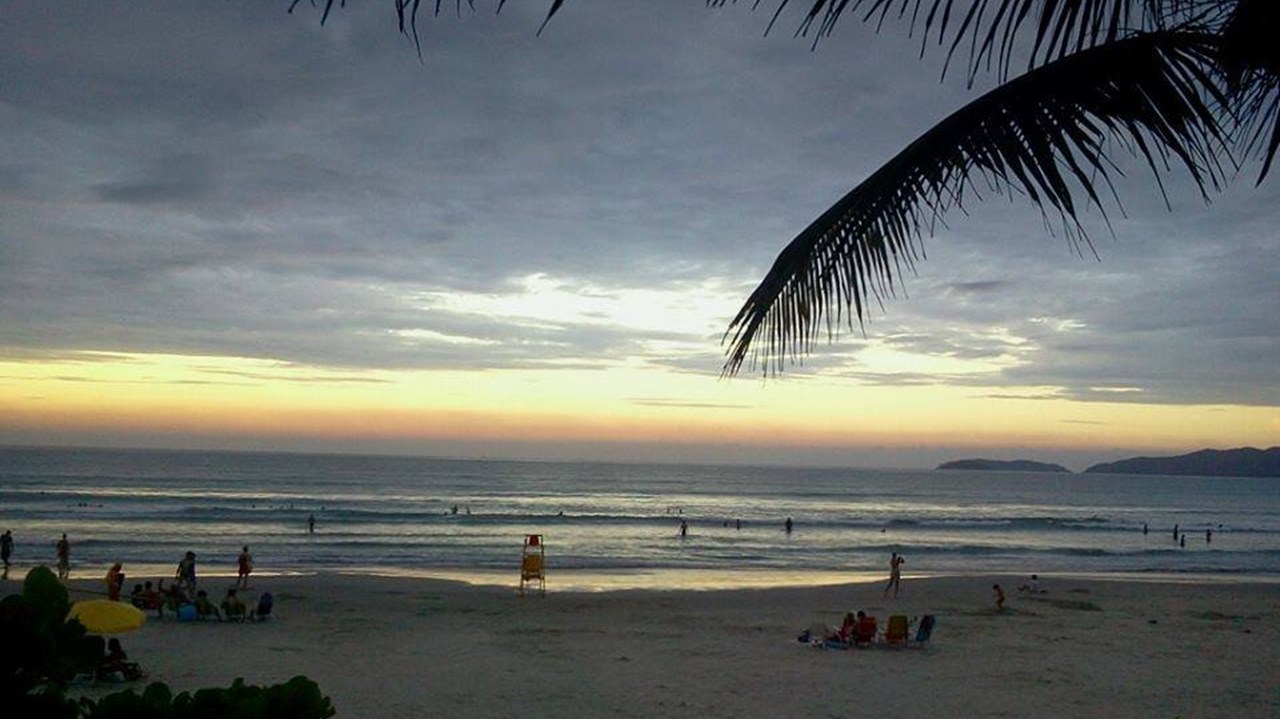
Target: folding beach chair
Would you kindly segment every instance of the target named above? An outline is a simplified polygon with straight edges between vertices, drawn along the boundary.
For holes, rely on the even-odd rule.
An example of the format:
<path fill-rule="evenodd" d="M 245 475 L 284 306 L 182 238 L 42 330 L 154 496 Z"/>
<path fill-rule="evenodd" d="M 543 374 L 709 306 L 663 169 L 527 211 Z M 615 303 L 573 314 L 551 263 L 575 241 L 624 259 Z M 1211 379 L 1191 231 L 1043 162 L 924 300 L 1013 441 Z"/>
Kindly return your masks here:
<path fill-rule="evenodd" d="M 923 648 L 930 640 L 932 631 L 935 624 L 935 619 L 934 615 L 925 615 L 921 617 L 915 638 L 906 645 L 915 648 Z"/>
<path fill-rule="evenodd" d="M 907 615 L 892 615 L 889 618 L 884 637 L 884 644 L 888 646 L 906 646 L 909 636 L 909 621 Z"/>
<path fill-rule="evenodd" d="M 876 617 L 867 615 L 860 618 L 855 625 L 853 631 L 853 644 L 856 646 L 870 646 L 874 645 L 878 629 Z"/>

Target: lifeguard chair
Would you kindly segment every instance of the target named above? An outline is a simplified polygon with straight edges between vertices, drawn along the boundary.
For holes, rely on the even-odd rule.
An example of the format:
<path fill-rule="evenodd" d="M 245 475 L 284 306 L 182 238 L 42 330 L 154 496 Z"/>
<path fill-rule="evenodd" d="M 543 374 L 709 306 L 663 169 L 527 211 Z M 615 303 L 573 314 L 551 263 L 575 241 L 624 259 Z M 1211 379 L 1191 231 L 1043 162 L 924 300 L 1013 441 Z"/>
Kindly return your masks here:
<path fill-rule="evenodd" d="M 525 537 L 522 554 L 519 594 L 523 596 L 527 585 L 536 587 L 540 595 L 545 596 L 545 548 L 540 534 L 530 534 Z"/>

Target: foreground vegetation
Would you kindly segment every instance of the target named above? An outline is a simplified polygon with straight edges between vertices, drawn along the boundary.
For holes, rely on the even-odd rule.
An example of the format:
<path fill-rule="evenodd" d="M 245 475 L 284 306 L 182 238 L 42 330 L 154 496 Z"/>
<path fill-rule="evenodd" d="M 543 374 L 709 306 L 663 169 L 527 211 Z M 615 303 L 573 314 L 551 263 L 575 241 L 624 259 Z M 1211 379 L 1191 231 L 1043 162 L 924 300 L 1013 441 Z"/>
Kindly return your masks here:
<path fill-rule="evenodd" d="M 68 697 L 68 684 L 77 677 L 94 675 L 103 657 L 102 638 L 89 635 L 77 620 L 65 621 L 71 605 L 65 588 L 47 567 L 36 567 L 24 579 L 22 594 L 7 595 L 0 603 L 0 636 L 6 637 L 6 650 L 0 653 L 0 702 L 9 716 L 66 719 L 324 719 L 336 714 L 330 699 L 322 694 L 316 682 L 300 675 L 284 683 L 265 687 L 250 685 L 239 678 L 228 688 L 207 688 L 175 695 L 167 685 L 155 681 L 140 691 L 131 689 L 112 693 L 97 699 Z"/>

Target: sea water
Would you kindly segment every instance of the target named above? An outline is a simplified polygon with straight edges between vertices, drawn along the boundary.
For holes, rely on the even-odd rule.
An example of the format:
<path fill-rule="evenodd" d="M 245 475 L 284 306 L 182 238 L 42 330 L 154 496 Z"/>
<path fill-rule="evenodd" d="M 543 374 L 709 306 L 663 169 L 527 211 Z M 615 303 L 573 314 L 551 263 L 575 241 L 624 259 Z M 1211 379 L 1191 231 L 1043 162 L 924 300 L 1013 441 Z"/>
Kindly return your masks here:
<path fill-rule="evenodd" d="M 185 551 L 195 551 L 202 573 L 233 573 L 240 547 L 249 545 L 258 571 L 269 573 L 336 571 L 420 575 L 507 582 L 518 567 L 525 535 L 542 534 L 550 577 L 576 577 L 579 588 L 658 585 L 731 586 L 828 581 L 886 574 L 890 552 L 904 554 L 909 574 L 1000 573 L 1088 573 L 1280 578 L 1280 480 L 1120 475 L 495 461 L 334 455 L 121 450 L 0 448 L 0 529 L 13 531 L 17 567 L 55 563 L 54 542 L 65 532 L 72 544 L 73 575 L 100 577 L 112 561 L 122 561 L 135 577 L 154 572 L 170 573 Z M 1184 545 L 1174 539 L 1173 526 L 1186 533 Z"/>

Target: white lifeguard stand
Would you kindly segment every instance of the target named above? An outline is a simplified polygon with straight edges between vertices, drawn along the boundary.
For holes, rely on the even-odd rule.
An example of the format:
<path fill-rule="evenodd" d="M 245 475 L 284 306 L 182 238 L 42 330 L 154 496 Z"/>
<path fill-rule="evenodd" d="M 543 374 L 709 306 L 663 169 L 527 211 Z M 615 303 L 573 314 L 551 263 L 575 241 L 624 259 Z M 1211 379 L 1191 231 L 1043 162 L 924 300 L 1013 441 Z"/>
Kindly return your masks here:
<path fill-rule="evenodd" d="M 545 596 L 545 549 L 541 534 L 531 534 L 525 536 L 522 553 L 520 582 L 518 591 L 521 596 L 525 595 L 526 586 L 532 586 L 536 584 L 536 588 L 541 596 Z"/>

